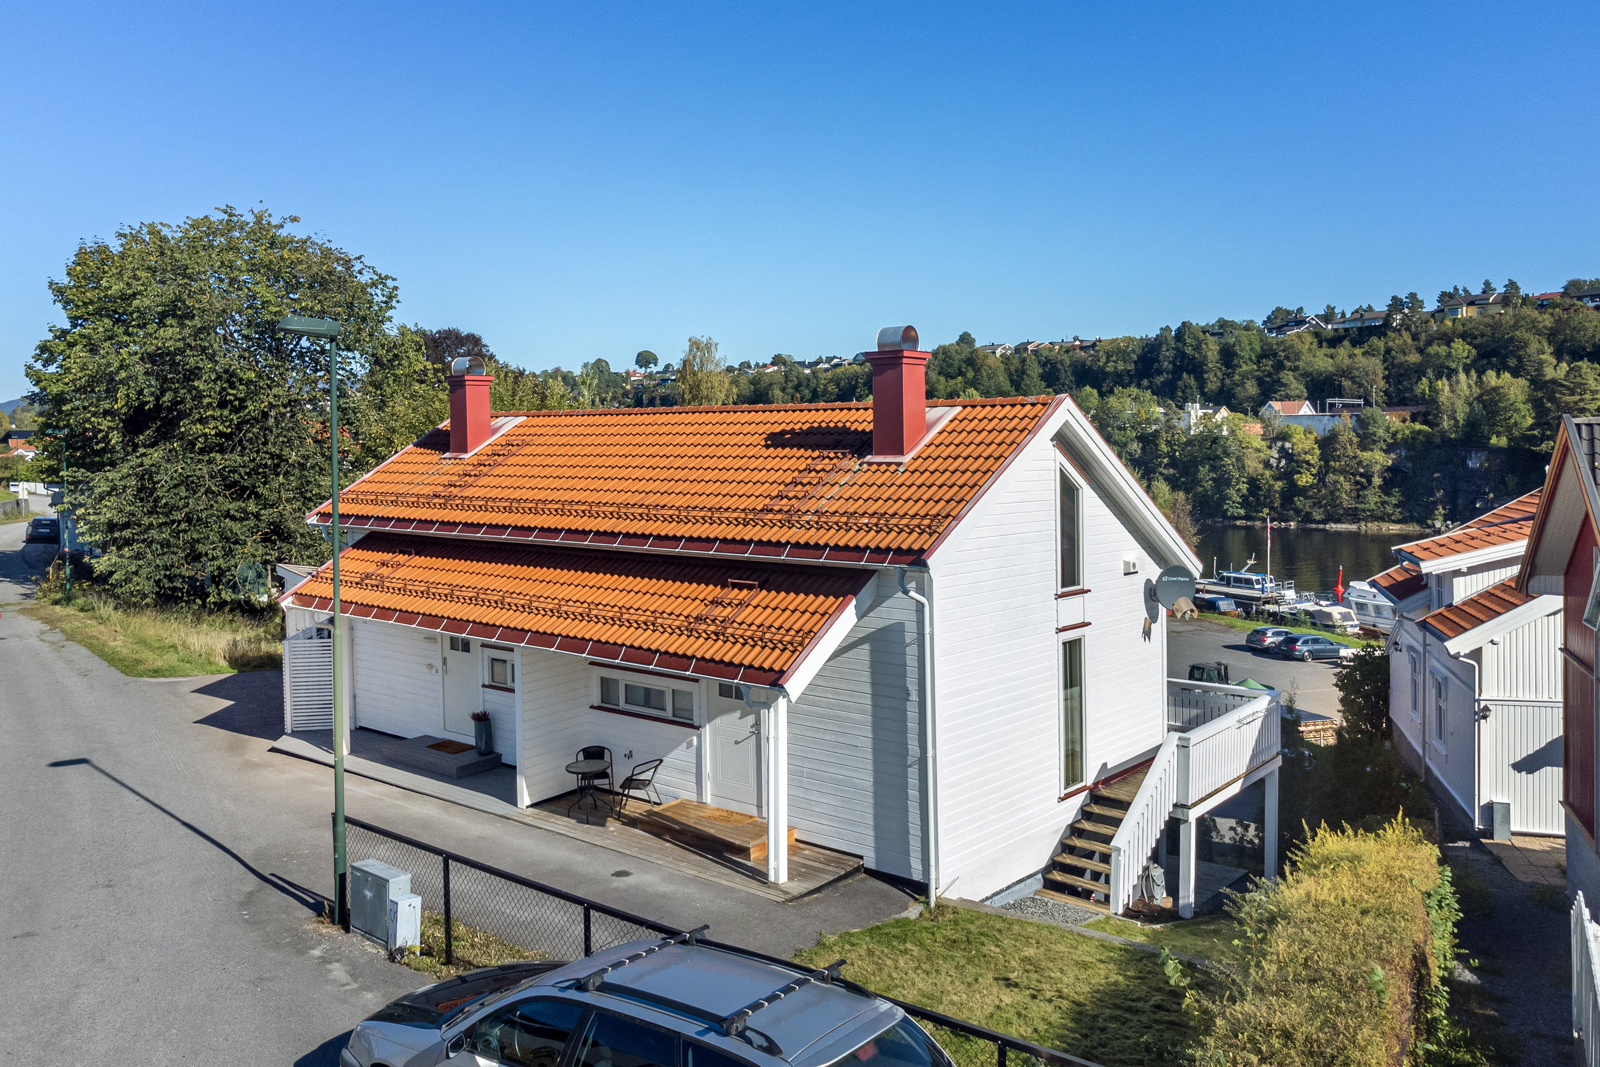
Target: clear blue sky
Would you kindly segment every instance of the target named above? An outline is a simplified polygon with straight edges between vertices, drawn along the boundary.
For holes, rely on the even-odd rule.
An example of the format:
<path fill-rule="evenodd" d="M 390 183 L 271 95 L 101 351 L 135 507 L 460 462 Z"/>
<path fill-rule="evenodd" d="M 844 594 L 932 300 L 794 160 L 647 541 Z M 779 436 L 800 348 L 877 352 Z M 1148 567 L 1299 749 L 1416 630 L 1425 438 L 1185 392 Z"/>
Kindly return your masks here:
<path fill-rule="evenodd" d="M 646 347 L 674 360 L 690 333 L 715 336 L 730 359 L 857 352 L 881 325 L 911 321 L 935 343 L 968 328 L 982 341 L 1141 333 L 1187 318 L 1261 317 L 1276 304 L 1343 307 L 1511 275 L 1529 289 L 1600 274 L 1600 152 L 1594 108 L 1600 5 L 1303 5 L 833 4 L 354 4 L 7 4 L 8 53 L 0 72 L 0 400 L 24 390 L 23 363 L 57 313 L 46 292 L 81 238 L 111 237 L 124 225 L 263 203 L 399 278 L 402 322 L 478 330 L 500 355 L 536 369 L 603 356 L 618 366 Z"/>

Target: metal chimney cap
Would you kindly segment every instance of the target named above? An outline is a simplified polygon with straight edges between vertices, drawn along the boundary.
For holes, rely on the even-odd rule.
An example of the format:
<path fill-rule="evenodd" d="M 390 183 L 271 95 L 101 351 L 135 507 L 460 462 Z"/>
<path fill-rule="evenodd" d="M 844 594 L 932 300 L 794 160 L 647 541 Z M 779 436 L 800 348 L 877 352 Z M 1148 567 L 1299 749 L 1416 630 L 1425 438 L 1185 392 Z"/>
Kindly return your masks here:
<path fill-rule="evenodd" d="M 900 326 L 886 327 L 877 332 L 877 351 L 919 350 L 919 336 L 914 326 Z"/>
<path fill-rule="evenodd" d="M 486 373 L 486 365 L 482 357 L 474 355 L 457 357 L 452 361 L 451 370 L 452 375 L 462 375 L 471 374 L 482 375 Z"/>

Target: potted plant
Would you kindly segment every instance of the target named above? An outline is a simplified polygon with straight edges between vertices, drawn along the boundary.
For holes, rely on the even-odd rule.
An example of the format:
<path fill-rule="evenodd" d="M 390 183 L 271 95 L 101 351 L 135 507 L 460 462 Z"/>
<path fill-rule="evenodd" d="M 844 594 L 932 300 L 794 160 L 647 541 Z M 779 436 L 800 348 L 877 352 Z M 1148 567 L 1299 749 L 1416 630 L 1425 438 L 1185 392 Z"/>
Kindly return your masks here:
<path fill-rule="evenodd" d="M 471 712 L 471 718 L 474 724 L 476 749 L 479 754 L 485 756 L 490 755 L 494 752 L 493 743 L 492 725 L 489 712 L 485 710 Z"/>

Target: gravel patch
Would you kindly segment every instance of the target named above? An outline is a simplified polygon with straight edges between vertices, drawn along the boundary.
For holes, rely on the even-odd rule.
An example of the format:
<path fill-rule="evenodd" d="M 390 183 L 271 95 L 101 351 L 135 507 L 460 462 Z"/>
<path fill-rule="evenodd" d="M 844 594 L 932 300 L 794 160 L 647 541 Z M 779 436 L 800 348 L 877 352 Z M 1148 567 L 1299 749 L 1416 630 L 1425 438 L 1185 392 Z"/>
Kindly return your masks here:
<path fill-rule="evenodd" d="M 1001 906 L 1005 910 L 1062 924 L 1077 926 L 1102 916 L 1101 912 L 1037 896 L 1028 896 Z"/>

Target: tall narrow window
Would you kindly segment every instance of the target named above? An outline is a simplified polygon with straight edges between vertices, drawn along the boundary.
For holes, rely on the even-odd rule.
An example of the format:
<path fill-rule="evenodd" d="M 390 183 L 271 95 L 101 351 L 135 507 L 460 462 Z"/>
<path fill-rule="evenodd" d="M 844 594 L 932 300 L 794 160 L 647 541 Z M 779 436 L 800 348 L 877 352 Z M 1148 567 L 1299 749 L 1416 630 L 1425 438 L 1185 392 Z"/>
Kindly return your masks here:
<path fill-rule="evenodd" d="M 1083 639 L 1069 640 L 1062 645 L 1063 663 L 1062 673 L 1063 681 L 1062 715 L 1063 763 L 1064 789 L 1071 789 L 1083 784 L 1085 771 Z"/>
<path fill-rule="evenodd" d="M 1591 629 L 1600 629 L 1600 558 L 1596 559 L 1594 573 L 1583 619 L 1584 624 Z"/>
<path fill-rule="evenodd" d="M 1434 711 L 1434 741 L 1442 750 L 1445 746 L 1446 700 L 1446 689 L 1444 679 L 1435 674 L 1432 678 Z"/>
<path fill-rule="evenodd" d="M 1062 470 L 1059 474 L 1060 521 L 1059 525 L 1060 589 L 1075 589 L 1081 586 L 1081 554 L 1079 489 Z"/>

